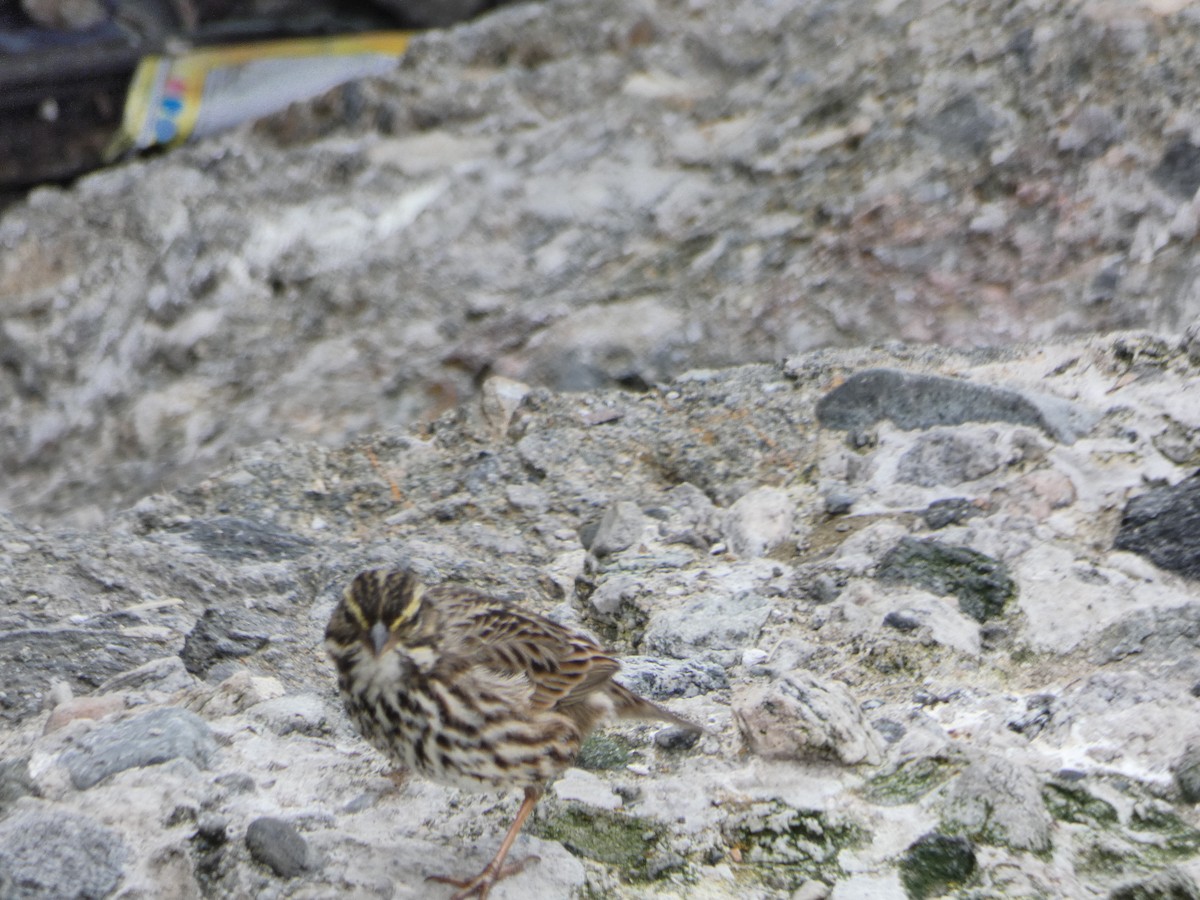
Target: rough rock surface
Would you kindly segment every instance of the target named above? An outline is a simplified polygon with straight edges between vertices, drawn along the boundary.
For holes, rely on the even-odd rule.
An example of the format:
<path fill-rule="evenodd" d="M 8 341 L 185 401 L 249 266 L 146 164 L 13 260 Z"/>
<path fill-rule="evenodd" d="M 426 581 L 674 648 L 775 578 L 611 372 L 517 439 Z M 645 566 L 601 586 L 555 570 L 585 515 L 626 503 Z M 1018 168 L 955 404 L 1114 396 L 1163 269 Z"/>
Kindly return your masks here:
<path fill-rule="evenodd" d="M 650 386 L 696 368 L 776 360 L 807 349 L 901 339 L 967 347 L 1111 328 L 1183 329 L 1200 310 L 1193 244 L 1200 228 L 1199 14 L 1180 0 L 1019 0 L 1005 4 L 908 2 L 768 3 L 761 0 L 549 0 L 508 6 L 465 25 L 417 37 L 391 76 L 346 86 L 259 124 L 181 150 L 114 167 L 65 188 L 45 187 L 0 215 L 0 502 L 29 521 L 93 522 L 144 494 L 195 479 L 239 448 L 281 436 L 339 447 L 354 435 L 438 416 L 492 373 L 558 389 Z M 1165 432 L 1161 443 L 1179 458 L 1198 455 L 1184 432 Z M 509 394 L 492 406 L 501 422 Z"/>
<path fill-rule="evenodd" d="M 1200 304 L 1194 249 L 1200 226 L 1200 14 L 1178 1 L 828 4 L 549 0 L 420 37 L 391 77 L 348 86 L 258 125 L 31 195 L 0 218 L 0 897 L 446 897 L 426 876 L 468 874 L 487 862 L 515 809 L 517 798 L 467 794 L 395 773 L 356 737 L 342 716 L 320 636 L 340 589 L 364 566 L 409 565 L 430 581 L 465 581 L 592 632 L 629 659 L 623 680 L 707 729 L 696 741 L 653 724 L 607 730 L 537 809 L 513 854 L 541 857 L 493 897 L 893 898 L 946 888 L 981 898 L 1193 896 L 1200 873 L 1200 621 L 1192 521 L 1200 439 Z M 818 755 L 779 753 L 807 712 L 796 679 L 838 699 Z M 748 740 L 734 712 L 750 710 L 771 745 Z M 1072 339 L 1066 333 L 1116 327 L 1159 328 Z"/>
<path fill-rule="evenodd" d="M 559 392 L 501 385 L 518 402 L 497 420 L 494 389 L 416 429 L 393 429 L 338 447 L 278 440 L 242 451 L 230 465 L 179 491 L 148 496 L 98 528 L 44 527 L 0 516 L 0 642 L 14 651 L 0 657 L 0 858 L 42 867 L 27 896 L 53 896 L 81 855 L 95 858 L 96 897 L 447 896 L 423 881 L 429 874 L 465 874 L 486 862 L 515 808 L 516 797 L 466 793 L 398 776 L 353 733 L 341 713 L 320 637 L 339 590 L 364 566 L 410 565 L 428 580 L 463 580 L 591 631 L 630 659 L 624 680 L 707 729 L 695 742 L 654 724 L 630 724 L 603 732 L 558 792 L 549 791 L 513 853 L 542 859 L 496 889 L 496 897 L 601 895 L 619 897 L 892 897 L 954 885 L 982 896 L 1134 896 L 1200 878 L 1200 808 L 1195 803 L 1200 631 L 1194 582 L 1114 543 L 1130 507 L 1158 485 L 1187 483 L 1192 470 L 1159 448 L 1166 429 L 1200 429 L 1200 411 L 1189 390 L 1200 370 L 1185 338 L 1129 333 L 985 353 L 899 347 L 804 353 L 783 363 L 697 372 L 646 391 Z M 998 421 L 902 429 L 887 419 L 849 432 L 819 424 L 817 405 L 855 373 L 878 368 L 1050 396 L 1092 415 L 1093 425 L 1068 443 L 1026 423 Z M 998 466 L 951 487 L 934 478 L 895 479 L 900 464 L 942 471 L 942 459 L 914 452 L 933 433 L 975 434 L 994 431 Z M 63 820 L 88 833 L 69 852 L 35 854 L 26 825 Z M 774 523 L 786 498 L 788 525 L 753 553 L 736 553 L 727 523 Z M 585 546 L 608 521 L 631 526 L 599 556 Z M 981 614 L 960 599 L 969 590 L 1004 597 Z M 839 490 L 856 496 L 851 510 L 830 514 L 826 498 Z M 929 517 L 952 506 L 970 515 Z"/>

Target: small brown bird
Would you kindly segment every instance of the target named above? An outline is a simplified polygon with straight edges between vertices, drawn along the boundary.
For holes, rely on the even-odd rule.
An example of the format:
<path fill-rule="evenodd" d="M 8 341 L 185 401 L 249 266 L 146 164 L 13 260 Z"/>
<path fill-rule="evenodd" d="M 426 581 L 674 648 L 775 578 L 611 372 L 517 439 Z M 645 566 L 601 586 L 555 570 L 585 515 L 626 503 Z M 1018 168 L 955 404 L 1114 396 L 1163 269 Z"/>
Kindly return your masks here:
<path fill-rule="evenodd" d="M 461 888 L 454 900 L 471 897 L 485 898 L 496 881 L 520 871 L 535 857 L 505 867 L 505 857 L 548 782 L 569 768 L 592 729 L 607 717 L 662 720 L 697 732 L 702 729 L 611 681 L 620 664 L 593 640 L 545 618 L 462 585 L 425 586 L 406 571 L 371 570 L 356 575 L 332 614 L 324 643 L 337 668 L 341 694 L 351 720 L 367 740 L 398 763 L 434 781 L 474 790 L 524 788 L 524 800 L 496 855 L 477 877 L 461 880 L 435 875 L 431 879 Z"/>

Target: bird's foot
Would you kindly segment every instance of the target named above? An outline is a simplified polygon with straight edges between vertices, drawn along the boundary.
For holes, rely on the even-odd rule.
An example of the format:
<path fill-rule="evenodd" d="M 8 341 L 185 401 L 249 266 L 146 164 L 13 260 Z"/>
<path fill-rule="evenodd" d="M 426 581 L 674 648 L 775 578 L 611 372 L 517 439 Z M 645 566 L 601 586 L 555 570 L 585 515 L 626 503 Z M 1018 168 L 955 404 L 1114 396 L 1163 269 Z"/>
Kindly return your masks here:
<path fill-rule="evenodd" d="M 426 881 L 448 884 L 460 889 L 450 900 L 466 900 L 473 897 L 479 900 L 484 900 L 495 883 L 523 871 L 530 864 L 539 861 L 539 857 L 531 856 L 519 861 L 502 866 L 496 866 L 493 862 L 472 879 L 457 879 L 446 876 L 437 875 L 427 876 Z"/>

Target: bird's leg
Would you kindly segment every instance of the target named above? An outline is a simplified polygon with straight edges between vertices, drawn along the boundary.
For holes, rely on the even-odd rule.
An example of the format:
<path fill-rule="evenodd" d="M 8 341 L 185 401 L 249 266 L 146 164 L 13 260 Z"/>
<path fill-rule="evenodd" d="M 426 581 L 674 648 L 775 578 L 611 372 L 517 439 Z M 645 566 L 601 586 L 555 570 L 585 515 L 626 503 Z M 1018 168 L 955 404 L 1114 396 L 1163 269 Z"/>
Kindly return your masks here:
<path fill-rule="evenodd" d="M 498 881 L 520 872 L 529 864 L 538 860 L 536 856 L 528 857 L 516 863 L 505 866 L 504 861 L 523 826 L 542 794 L 540 789 L 527 787 L 522 805 L 494 857 L 478 875 L 468 880 L 459 880 L 444 876 L 430 876 L 425 880 L 449 884 L 461 889 L 451 900 L 465 900 L 470 897 L 475 897 L 479 900 L 485 900 L 492 886 Z"/>

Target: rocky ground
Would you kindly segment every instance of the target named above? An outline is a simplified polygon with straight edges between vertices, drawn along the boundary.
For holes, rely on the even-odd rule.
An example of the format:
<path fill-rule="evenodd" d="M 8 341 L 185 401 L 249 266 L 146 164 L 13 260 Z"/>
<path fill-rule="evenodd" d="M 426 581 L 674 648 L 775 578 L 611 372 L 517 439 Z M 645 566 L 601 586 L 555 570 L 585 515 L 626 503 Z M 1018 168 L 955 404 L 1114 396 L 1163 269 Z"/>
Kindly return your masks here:
<path fill-rule="evenodd" d="M 560 389 L 650 385 L 696 367 L 775 361 L 806 349 L 900 339 L 966 347 L 1125 327 L 1180 331 L 1200 310 L 1194 255 L 1200 181 L 1200 14 L 1179 0 L 825 3 L 680 0 L 554 0 L 506 7 L 473 23 L 419 37 L 392 77 L 352 85 L 263 123 L 169 154 L 108 169 L 65 189 L 42 188 L 0 217 L 0 504 L 27 520 L 92 524 L 143 495 L 198 478 L 239 448 L 282 435 L 337 446 L 355 434 L 435 416 L 473 394 L 489 373 Z"/>
<path fill-rule="evenodd" d="M 242 452 L 232 465 L 178 492 L 148 496 L 102 529 L 75 531 L 0 520 L 0 715 L 0 895 L 7 897 L 446 897 L 424 876 L 480 867 L 496 846 L 518 798 L 468 794 L 393 774 L 346 726 L 319 639 L 338 592 L 361 567 L 408 564 L 431 581 L 464 580 L 592 631 L 626 656 L 625 681 L 709 729 L 697 743 L 672 728 L 638 724 L 604 731 L 542 803 L 514 853 L 542 857 L 494 896 L 908 898 L 931 897 L 1200 897 L 1200 676 L 1196 478 L 1200 341 L 1131 333 L 987 353 L 907 348 L 814 352 L 778 364 L 693 372 L 647 392 L 559 393 L 493 377 L 474 400 L 419 429 L 385 431 L 337 448 L 282 440 Z"/>
<path fill-rule="evenodd" d="M 396 775 L 344 723 L 319 638 L 339 591 L 364 566 L 409 565 L 430 581 L 465 581 L 589 630 L 624 655 L 626 683 L 708 728 L 699 741 L 655 724 L 614 728 L 597 737 L 541 803 L 514 854 L 541 856 L 494 897 L 761 898 L 1200 898 L 1200 548 L 1200 346 L 1195 261 L 1200 173 L 1199 15 L 1181 2 L 774 3 L 757 0 L 558 0 L 516 6 L 416 40 L 393 77 L 348 86 L 258 125 L 32 194 L 0 220 L 0 898 L 439 897 L 427 874 L 472 872 L 493 853 L 518 798 L 467 794 Z"/>

